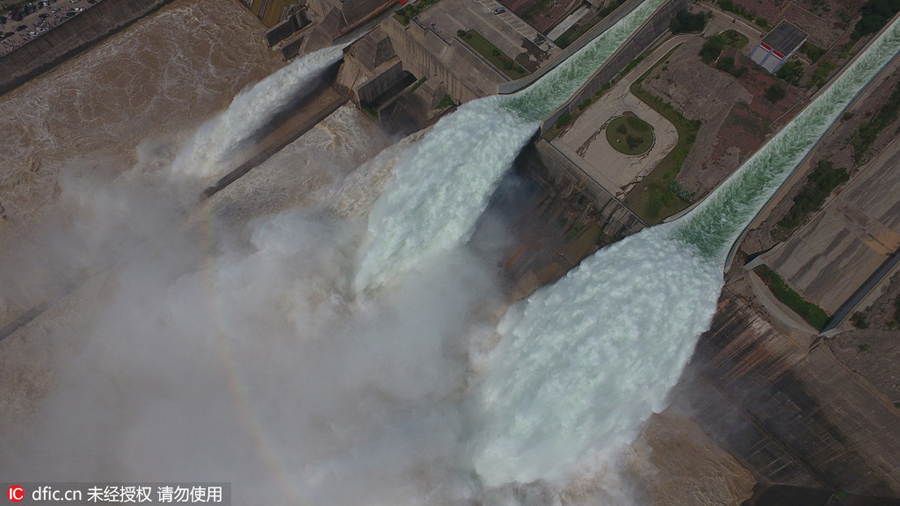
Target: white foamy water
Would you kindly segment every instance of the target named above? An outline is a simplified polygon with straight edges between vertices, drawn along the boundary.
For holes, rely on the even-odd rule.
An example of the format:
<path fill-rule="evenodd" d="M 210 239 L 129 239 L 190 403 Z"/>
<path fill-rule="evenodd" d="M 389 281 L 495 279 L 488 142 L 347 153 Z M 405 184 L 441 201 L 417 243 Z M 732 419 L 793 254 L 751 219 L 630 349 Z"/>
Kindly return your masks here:
<path fill-rule="evenodd" d="M 553 480 L 596 450 L 630 443 L 643 419 L 664 407 L 665 394 L 677 381 L 693 350 L 694 340 L 684 336 L 697 336 L 708 327 L 722 283 L 721 268 L 699 259 L 690 248 L 668 239 L 668 227 L 654 227 L 601 250 L 556 284 L 536 292 L 525 303 L 513 306 L 497 328 L 503 339 L 492 354 L 489 372 L 480 388 L 483 427 L 477 439 L 476 471 L 490 487 L 513 481 L 525 483 L 544 478 Z"/>
<path fill-rule="evenodd" d="M 491 194 L 521 149 L 537 129 L 541 120 L 567 100 L 591 75 L 650 15 L 663 0 L 648 0 L 616 24 L 529 88 L 509 97 L 488 97 L 467 103 L 452 115 L 441 120 L 417 147 L 403 158 L 394 169 L 395 179 L 376 204 L 369 218 L 370 243 L 363 253 L 359 270 L 354 285 L 358 291 L 379 287 L 395 275 L 419 264 L 423 259 L 467 240 L 478 218 L 487 206 Z"/>
<path fill-rule="evenodd" d="M 647 417 L 664 409 L 668 392 L 677 382 L 700 334 L 708 329 L 722 285 L 722 263 L 733 241 L 860 91 L 896 55 L 900 45 L 900 24 L 896 23 L 827 90 L 749 160 L 699 207 L 675 223 L 653 227 L 598 252 L 554 285 L 543 288 L 508 312 L 497 329 L 503 337 L 491 357 L 489 371 L 480 387 L 479 404 L 483 425 L 475 440 L 475 467 L 487 485 L 555 478 L 583 462 L 589 455 L 630 443 Z"/>
<path fill-rule="evenodd" d="M 334 46 L 306 55 L 264 79 L 236 96 L 226 111 L 200 128 L 176 159 L 172 169 L 175 174 L 182 174 L 198 178 L 206 178 L 223 175 L 226 158 L 242 142 L 249 138 L 292 102 L 297 100 L 313 88 L 323 72 L 342 58 L 342 47 Z"/>

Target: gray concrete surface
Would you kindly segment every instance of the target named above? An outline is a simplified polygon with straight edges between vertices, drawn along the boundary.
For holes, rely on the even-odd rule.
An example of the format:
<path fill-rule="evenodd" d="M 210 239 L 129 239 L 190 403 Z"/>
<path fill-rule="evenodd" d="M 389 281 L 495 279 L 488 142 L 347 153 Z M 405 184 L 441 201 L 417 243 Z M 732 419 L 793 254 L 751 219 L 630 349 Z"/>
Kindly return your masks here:
<path fill-rule="evenodd" d="M 826 203 L 824 209 L 789 239 L 765 255 L 766 262 L 802 295 L 833 314 L 900 246 L 900 202 L 896 199 L 900 191 L 900 173 L 896 169 L 900 162 L 900 138 L 862 169 L 860 173 L 843 191 Z"/>
<path fill-rule="evenodd" d="M 432 22 L 437 33 L 452 44 L 457 31 L 473 29 L 477 31 L 502 51 L 512 58 L 524 52 L 523 38 L 532 41 L 544 39 L 535 30 L 509 11 L 498 15 L 493 14 L 493 10 L 503 6 L 495 0 L 444 0 L 433 5 L 421 13 L 418 21 L 423 27 L 430 28 Z M 560 52 L 559 48 L 545 41 L 539 44 L 540 48 L 550 54 L 548 60 Z"/>
<path fill-rule="evenodd" d="M 622 77 L 614 86 L 584 110 L 571 127 L 551 142 L 555 145 L 570 152 L 575 152 L 579 163 L 584 165 L 585 171 L 599 175 L 596 179 L 615 186 L 606 188 L 621 198 L 633 187 L 632 183 L 637 182 L 645 176 L 674 148 L 678 141 L 678 134 L 674 125 L 653 109 L 630 92 L 630 87 L 633 82 L 688 36 L 670 38 L 627 75 Z M 655 141 L 649 152 L 639 155 L 626 155 L 615 150 L 606 140 L 606 126 L 610 120 L 625 113 L 632 113 L 650 124 L 654 128 Z"/>

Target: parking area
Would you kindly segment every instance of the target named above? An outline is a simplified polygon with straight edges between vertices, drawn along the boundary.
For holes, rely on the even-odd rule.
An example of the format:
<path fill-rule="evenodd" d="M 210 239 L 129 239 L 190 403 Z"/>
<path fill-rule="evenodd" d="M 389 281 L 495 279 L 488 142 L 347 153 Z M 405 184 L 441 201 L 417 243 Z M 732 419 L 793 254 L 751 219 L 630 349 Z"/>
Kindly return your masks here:
<path fill-rule="evenodd" d="M 439 2 L 419 14 L 418 24 L 431 29 L 443 38 L 448 40 L 455 37 L 457 30 L 476 30 L 503 52 L 513 58 L 523 53 L 529 53 L 524 38 L 536 45 L 539 50 L 547 54 L 542 58 L 530 57 L 538 66 L 562 51 L 547 40 L 514 14 L 506 10 L 494 14 L 495 11 L 504 7 L 495 0 L 459 0 Z"/>
<path fill-rule="evenodd" d="M 23 4 L 17 4 L 10 6 L 10 10 L 0 15 L 0 56 L 7 54 L 31 40 L 40 36 L 57 26 L 103 0 L 40 0 Z"/>

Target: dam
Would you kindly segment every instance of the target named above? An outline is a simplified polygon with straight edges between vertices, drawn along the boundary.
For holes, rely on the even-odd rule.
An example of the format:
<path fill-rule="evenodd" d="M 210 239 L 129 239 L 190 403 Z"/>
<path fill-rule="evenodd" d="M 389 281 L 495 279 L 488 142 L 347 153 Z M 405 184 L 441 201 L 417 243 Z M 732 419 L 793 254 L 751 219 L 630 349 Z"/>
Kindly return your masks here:
<path fill-rule="evenodd" d="M 369 497 L 396 502 L 438 497 L 441 501 L 547 503 L 589 481 L 598 498 L 629 494 L 613 474 L 613 456 L 629 445 L 651 413 L 663 410 L 704 329 L 693 365 L 705 376 L 696 396 L 675 401 L 699 408 L 698 423 L 715 434 L 716 400 L 733 396 L 761 371 L 782 387 L 773 397 L 799 399 L 805 391 L 781 374 L 788 370 L 808 384 L 833 369 L 824 353 L 789 347 L 787 360 L 772 356 L 783 343 L 772 329 L 763 343 L 753 333 L 766 330 L 728 291 L 721 296 L 723 252 L 778 182 L 855 95 L 896 52 L 896 23 L 818 103 L 799 116 L 801 136 L 788 128 L 705 204 L 680 221 L 645 230 L 603 249 L 561 280 L 508 308 L 496 283 L 495 258 L 479 256 L 474 230 L 489 211 L 492 192 L 547 115 L 568 99 L 655 10 L 652 2 L 638 7 L 624 23 L 518 95 L 469 101 L 427 133 L 396 144 L 380 138 L 355 108 L 341 107 L 295 140 L 271 132 L 273 156 L 250 171 L 231 156 L 255 136 L 228 118 L 266 120 L 282 106 L 247 108 L 256 100 L 232 99 L 223 115 L 174 142 L 143 145 L 132 169 L 109 186 L 74 177 L 63 187 L 79 226 L 115 261 L 45 314 L 18 328 L 4 343 L 11 348 L 45 340 L 69 343 L 81 353 L 59 353 L 66 366 L 58 380 L 45 380 L 54 394 L 38 400 L 39 427 L 26 435 L 30 454 L 12 453 L 23 473 L 67 474 L 79 468 L 124 480 L 203 471 L 233 479 L 237 493 L 258 498 L 262 489 L 247 482 L 248 474 L 270 485 L 271 499 L 348 505 Z M 765 450 L 739 437 L 721 442 L 763 482 L 862 495 L 892 495 L 890 453 L 874 451 L 876 424 L 847 435 L 824 424 L 815 427 L 845 459 L 824 460 L 812 439 L 793 443 L 810 432 L 778 433 L 780 411 L 766 398 L 741 408 Z M 841 391 L 833 410 L 866 409 L 855 381 Z M 244 93 L 243 98 L 276 96 L 267 86 L 291 81 L 285 73 Z M 884 405 L 873 422 L 892 434 L 896 414 Z M 59 419 L 82 426 L 83 445 L 70 440 Z M 821 422 L 812 400 L 792 420 Z M 585 463 L 600 456 L 608 473 L 584 474 Z M 184 177 L 194 179 L 187 205 L 176 198 Z M 195 457 L 174 464 L 152 450 L 178 456 L 191 447 Z M 183 212 L 186 225 L 172 226 L 166 205 Z M 618 209 L 627 234 L 644 226 Z M 331 73 L 336 51 L 311 73 Z M 98 455 L 89 443 L 102 437 L 112 448 Z M 76 464 L 59 453 L 60 448 L 84 454 Z M 207 201 L 194 208 L 196 196 L 211 183 Z M 169 436 L 163 441 L 137 437 L 162 430 Z M 780 450 L 777 470 L 766 457 Z M 838 467 L 853 461 L 852 478 Z M 220 437 L 228 437 L 229 447 L 215 450 Z M 808 360 L 816 367 L 790 369 Z M 157 192 L 145 199 L 141 185 Z M 316 86 L 294 106 L 319 92 Z"/>

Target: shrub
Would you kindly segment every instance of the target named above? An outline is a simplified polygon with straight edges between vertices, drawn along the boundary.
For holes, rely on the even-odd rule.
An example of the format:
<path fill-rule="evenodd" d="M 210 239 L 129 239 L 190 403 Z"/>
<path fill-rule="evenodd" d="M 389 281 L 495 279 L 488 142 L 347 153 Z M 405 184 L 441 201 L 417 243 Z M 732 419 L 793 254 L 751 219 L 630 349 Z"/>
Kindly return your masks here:
<path fill-rule="evenodd" d="M 822 61 L 813 72 L 810 81 L 809 86 L 820 86 L 824 84 L 833 70 L 837 67 L 836 63 L 829 61 Z"/>
<path fill-rule="evenodd" d="M 851 38 L 855 41 L 867 35 L 878 32 L 900 9 L 900 0 L 869 0 L 861 9 L 862 16 L 855 26 Z"/>
<path fill-rule="evenodd" d="M 590 97 L 583 101 L 578 105 L 578 109 L 581 110 L 585 109 L 585 108 L 591 104 L 592 100 Z"/>
<path fill-rule="evenodd" d="M 621 135 L 625 135 L 629 132 L 625 124 L 621 124 L 616 128 L 616 132 Z"/>
<path fill-rule="evenodd" d="M 818 61 L 825 52 L 825 50 L 808 42 L 806 42 L 801 46 L 800 51 L 808 57 L 814 63 Z"/>
<path fill-rule="evenodd" d="M 850 322 L 858 329 L 867 329 L 868 327 L 865 314 L 861 312 L 856 312 L 850 317 Z"/>
<path fill-rule="evenodd" d="M 440 101 L 437 105 L 438 108 L 441 109 L 455 105 L 453 98 L 449 94 L 445 93 Z"/>
<path fill-rule="evenodd" d="M 456 33 L 457 33 L 457 36 L 461 38 L 466 36 L 466 31 L 462 29 L 458 29 Z"/>
<path fill-rule="evenodd" d="M 667 185 L 667 189 L 671 192 L 675 194 L 677 197 L 686 202 L 690 202 L 691 194 L 686 190 L 683 187 L 679 182 L 673 180 Z"/>
<path fill-rule="evenodd" d="M 786 96 L 786 90 L 779 83 L 775 83 L 766 90 L 765 94 L 765 98 L 771 102 L 775 103 L 785 98 Z"/>
<path fill-rule="evenodd" d="M 644 137 L 638 137 L 627 135 L 626 138 L 626 143 L 630 149 L 634 149 L 638 146 L 644 141 Z"/>
<path fill-rule="evenodd" d="M 794 86 L 798 86 L 804 74 L 803 65 L 801 61 L 794 60 L 786 63 L 774 74 L 779 78 Z"/>
<path fill-rule="evenodd" d="M 557 120 L 555 124 L 556 128 L 561 128 L 567 124 L 571 121 L 572 117 L 570 113 L 566 112 L 561 115 Z"/>

